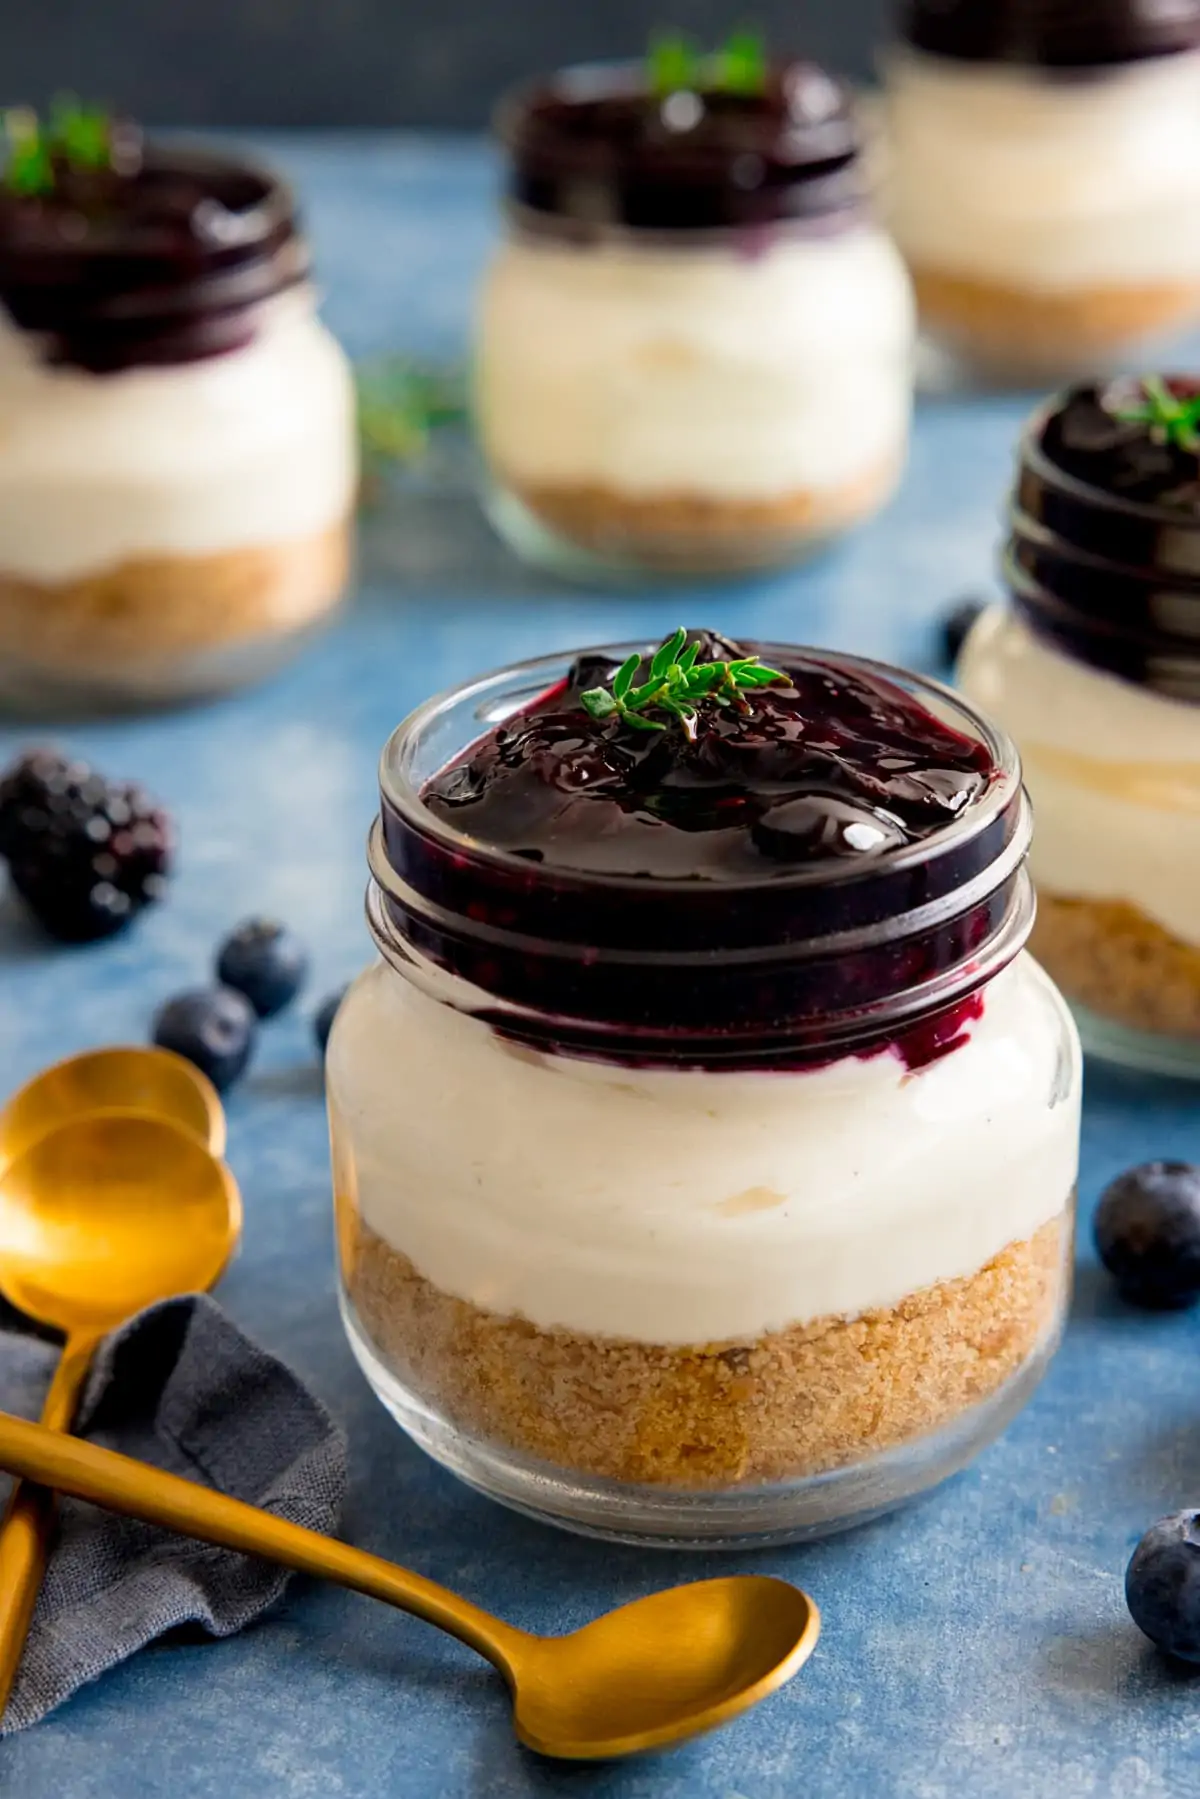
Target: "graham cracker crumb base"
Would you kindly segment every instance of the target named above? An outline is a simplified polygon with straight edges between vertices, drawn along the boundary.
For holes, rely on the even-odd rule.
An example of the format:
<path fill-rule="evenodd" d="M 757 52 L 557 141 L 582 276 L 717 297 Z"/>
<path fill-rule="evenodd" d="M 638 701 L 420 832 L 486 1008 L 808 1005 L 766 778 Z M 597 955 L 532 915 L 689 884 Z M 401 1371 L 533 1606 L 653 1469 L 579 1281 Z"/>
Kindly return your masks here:
<path fill-rule="evenodd" d="M 1174 936 L 1130 903 L 1057 896 L 1039 888 L 1037 918 L 1029 947 L 1064 993 L 1101 1017 L 1141 1031 L 1200 1040 L 1200 950 Z"/>
<path fill-rule="evenodd" d="M 333 607 L 346 584 L 350 559 L 350 522 L 344 520 L 299 539 L 202 556 L 155 556 L 133 559 L 72 581 L 49 583 L 30 581 L 0 570 L 0 656 L 55 678 L 74 675 L 83 680 L 116 679 L 136 670 L 165 666 L 218 649 L 296 633 Z"/>
<path fill-rule="evenodd" d="M 651 568 L 678 569 L 766 566 L 796 553 L 806 545 L 837 535 L 881 508 L 897 486 L 904 456 L 899 452 L 852 481 L 830 490 L 799 490 L 763 499 L 724 500 L 686 492 L 643 497 L 598 485 L 563 486 L 527 483 L 497 468 L 497 479 L 543 525 L 591 553 L 640 562 Z"/>
<path fill-rule="evenodd" d="M 1147 340 L 1181 327 L 1200 316 L 1200 284 L 1193 282 L 1036 292 L 917 265 L 911 269 L 922 322 L 956 349 L 997 367 L 1050 371 L 1116 355 Z"/>
<path fill-rule="evenodd" d="M 709 1489 L 815 1475 L 854 1462 L 935 1431 L 1000 1388 L 1052 1334 L 1066 1298 L 1071 1240 L 1071 1206 L 1027 1240 L 1012 1244 L 972 1277 L 944 1282 L 853 1320 L 828 1317 L 749 1340 L 680 1347 L 538 1328 L 520 1317 L 500 1315 L 442 1292 L 357 1218 L 350 1204 L 339 1203 L 339 1234 L 345 1287 L 361 1325 L 383 1362 L 421 1399 L 465 1433 L 580 1474 L 688 1489 Z"/>

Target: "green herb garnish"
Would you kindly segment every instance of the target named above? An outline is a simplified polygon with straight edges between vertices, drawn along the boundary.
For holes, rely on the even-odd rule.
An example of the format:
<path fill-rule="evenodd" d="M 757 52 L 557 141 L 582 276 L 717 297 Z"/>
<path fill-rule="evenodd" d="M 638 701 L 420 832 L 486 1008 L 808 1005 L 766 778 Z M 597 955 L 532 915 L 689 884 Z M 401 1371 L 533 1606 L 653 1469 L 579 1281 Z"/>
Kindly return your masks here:
<path fill-rule="evenodd" d="M 1144 424 L 1153 442 L 1200 455 L 1200 393 L 1184 399 L 1174 395 L 1159 376 L 1144 377 L 1140 383 L 1144 400 L 1131 405 L 1110 407 L 1113 416 L 1124 422 Z"/>
<path fill-rule="evenodd" d="M 15 107 L 5 109 L 3 117 L 6 154 L 4 181 L 11 192 L 21 196 L 31 196 L 52 191 L 54 179 L 49 143 L 40 126 L 36 112 L 29 108 Z"/>
<path fill-rule="evenodd" d="M 682 91 L 694 91 L 702 82 L 703 59 L 691 39 L 680 33 L 657 33 L 652 36 L 647 56 L 647 62 L 651 88 L 656 95 L 663 97 Z"/>
<path fill-rule="evenodd" d="M 765 42 L 761 33 L 741 29 L 732 33 L 713 60 L 720 65 L 719 78 L 712 84 L 723 92 L 753 96 L 761 95 L 765 90 L 768 70 Z"/>
<path fill-rule="evenodd" d="M 113 136 L 109 115 L 99 108 L 83 107 L 70 96 L 60 96 L 51 105 L 48 121 L 43 123 L 35 109 L 17 106 L 3 110 L 3 129 L 7 152 L 3 177 L 4 185 L 16 195 L 31 196 L 53 192 L 58 168 L 98 169 L 112 166 Z"/>
<path fill-rule="evenodd" d="M 741 692 L 789 678 L 781 672 L 765 667 L 756 656 L 734 660 L 697 663 L 699 642 L 687 646 L 687 632 L 681 627 L 657 649 L 650 661 L 648 681 L 636 687 L 632 684 L 643 659 L 635 652 L 618 668 L 610 688 L 596 687 L 582 692 L 581 703 L 590 716 L 600 721 L 614 717 L 640 731 L 665 731 L 669 724 L 644 716 L 650 710 L 665 712 L 680 723 L 689 739 L 695 740 L 699 706 L 703 701 L 716 705 L 745 704 Z"/>
<path fill-rule="evenodd" d="M 382 463 L 408 464 L 418 460 L 428 450 L 431 433 L 440 426 L 465 420 L 468 413 L 467 379 L 462 370 L 425 367 L 404 356 L 388 356 L 361 365 L 356 372 L 359 430 L 364 463 L 377 466 Z"/>
<path fill-rule="evenodd" d="M 723 46 L 709 54 L 700 53 L 692 39 L 680 32 L 658 32 L 652 35 L 646 61 L 651 91 L 661 99 L 682 91 L 698 93 L 723 93 L 757 96 L 765 91 L 768 69 L 765 41 L 761 33 L 743 29 L 732 32 Z"/>

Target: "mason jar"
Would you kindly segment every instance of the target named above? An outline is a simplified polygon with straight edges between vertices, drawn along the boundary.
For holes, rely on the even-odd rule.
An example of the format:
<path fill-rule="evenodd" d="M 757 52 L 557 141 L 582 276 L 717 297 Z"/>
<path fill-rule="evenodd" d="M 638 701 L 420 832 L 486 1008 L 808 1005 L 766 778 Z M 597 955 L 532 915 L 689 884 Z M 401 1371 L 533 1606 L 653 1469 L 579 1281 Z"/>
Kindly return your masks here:
<path fill-rule="evenodd" d="M 772 70 L 762 94 L 653 93 L 640 66 L 575 68 L 516 94 L 499 111 L 499 132 L 507 163 L 504 237 L 484 282 L 478 310 L 475 403 L 492 520 L 519 551 L 570 575 L 596 577 L 733 572 L 787 563 L 874 513 L 893 492 L 905 460 L 910 407 L 912 304 L 903 264 L 868 212 L 858 130 L 844 90 L 811 63 Z"/>
<path fill-rule="evenodd" d="M 629 651 L 549 657 L 482 677 L 424 704 L 397 729 L 382 754 L 380 815 L 371 834 L 368 918 L 380 956 L 347 993 L 328 1048 L 327 1083 L 344 1318 L 351 1345 L 377 1395 L 418 1445 L 473 1486 L 516 1509 L 590 1535 L 681 1544 L 783 1540 L 827 1532 L 886 1510 L 965 1465 L 1025 1404 L 1057 1345 L 1067 1303 L 1079 1128 L 1080 1058 L 1072 1021 L 1051 982 L 1023 950 L 1034 912 L 1025 862 L 1031 819 L 1011 743 L 964 702 L 932 683 L 852 658 L 770 644 L 761 654 L 797 686 L 781 697 L 838 745 L 823 796 L 802 776 L 792 798 L 777 736 L 729 748 L 752 759 L 679 802 L 711 809 L 692 832 L 660 829 L 672 782 L 641 811 L 601 793 L 579 696 Z M 498 766 L 513 769 L 548 711 L 556 818 L 547 837 L 530 826 L 547 786 L 516 790 L 502 830 L 470 815 Z M 908 836 L 869 799 L 880 782 L 930 828 Z"/>
<path fill-rule="evenodd" d="M 1165 1072 L 1200 1075 L 1200 514 L 1195 451 L 1159 441 L 1161 428 L 1119 416 L 1137 408 L 1138 383 L 1088 384 L 1054 398 L 1037 411 L 1023 434 L 1002 569 L 1011 600 L 984 615 L 964 646 L 958 675 L 965 694 L 1003 723 L 1019 744 L 1038 822 L 1030 862 L 1039 897 L 1033 949 L 1076 1009 L 1087 1048 L 1111 1059 Z M 1196 381 L 1179 377 L 1168 384 L 1181 398 L 1198 393 Z"/>
<path fill-rule="evenodd" d="M 1142 0 L 1100 5 L 1034 6 L 1015 0 L 980 6 L 968 0 L 907 0 L 899 9 L 899 41 L 885 59 L 888 222 L 910 266 L 926 335 L 961 360 L 1002 375 L 1066 379 L 1144 359 L 1200 317 L 1200 2 L 1188 0 L 1165 6 Z"/>
<path fill-rule="evenodd" d="M 353 393 L 347 360 L 316 316 L 309 261 L 291 195 L 277 177 L 247 162 L 201 150 L 137 146 L 119 167 L 57 167 L 51 191 L 31 196 L 0 189 L 0 678 L 0 698 L 21 705 L 156 703 L 222 691 L 266 672 L 333 611 L 345 587 L 356 476 Z"/>

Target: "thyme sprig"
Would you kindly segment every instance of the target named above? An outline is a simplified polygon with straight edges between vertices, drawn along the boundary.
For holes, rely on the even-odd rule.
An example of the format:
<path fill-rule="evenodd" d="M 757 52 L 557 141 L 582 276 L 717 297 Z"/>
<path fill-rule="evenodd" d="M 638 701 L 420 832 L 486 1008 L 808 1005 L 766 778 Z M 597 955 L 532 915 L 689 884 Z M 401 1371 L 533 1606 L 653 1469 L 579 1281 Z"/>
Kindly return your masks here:
<path fill-rule="evenodd" d="M 464 369 L 424 365 L 404 355 L 391 355 L 360 364 L 356 371 L 359 429 L 364 463 L 375 469 L 387 464 L 408 464 L 417 461 L 427 451 L 432 433 L 442 425 L 464 422 L 468 413 L 467 378 Z"/>
<path fill-rule="evenodd" d="M 652 35 L 646 59 L 651 89 L 658 96 L 664 98 L 679 92 L 740 94 L 753 97 L 765 92 L 768 68 L 765 40 L 760 32 L 740 29 L 732 32 L 721 47 L 710 53 L 700 52 L 693 39 L 680 32 L 659 32 Z"/>
<path fill-rule="evenodd" d="M 1173 393 L 1160 376 L 1148 376 L 1139 381 L 1143 399 L 1130 405 L 1111 407 L 1113 416 L 1125 422 L 1145 424 L 1152 440 L 1161 445 L 1174 447 L 1193 454 L 1200 454 L 1200 393 L 1184 398 Z"/>
<path fill-rule="evenodd" d="M 103 109 L 82 106 L 70 96 L 60 96 L 53 101 L 47 121 L 43 122 L 33 107 L 10 107 L 3 110 L 3 131 L 6 152 L 3 181 L 9 191 L 20 196 L 33 196 L 53 192 L 59 166 L 81 169 L 109 167 L 113 160 L 113 123 Z"/>
<path fill-rule="evenodd" d="M 659 733 L 668 729 L 670 724 L 644 716 L 649 711 L 659 711 L 681 724 L 688 738 L 695 741 L 700 704 L 706 702 L 720 706 L 744 704 L 743 691 L 787 680 L 787 675 L 764 666 L 757 656 L 698 664 L 699 642 L 688 645 L 686 630 L 681 627 L 656 650 L 650 661 L 649 680 L 635 687 L 633 683 L 643 659 L 636 651 L 618 668 L 610 687 L 596 687 L 582 692 L 581 703 L 590 716 L 600 721 L 615 717 L 636 730 Z"/>

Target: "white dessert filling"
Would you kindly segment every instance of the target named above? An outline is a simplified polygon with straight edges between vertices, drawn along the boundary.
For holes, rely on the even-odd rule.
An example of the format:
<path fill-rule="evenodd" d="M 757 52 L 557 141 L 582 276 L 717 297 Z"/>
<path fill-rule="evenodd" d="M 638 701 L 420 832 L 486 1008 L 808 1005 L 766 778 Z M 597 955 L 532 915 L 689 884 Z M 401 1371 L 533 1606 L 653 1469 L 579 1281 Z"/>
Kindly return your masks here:
<path fill-rule="evenodd" d="M 238 351 L 186 364 L 101 375 L 41 363 L 29 336 L 0 320 L 0 574 L 50 583 L 71 581 L 141 557 L 205 555 L 265 546 L 318 533 L 345 517 L 352 503 L 356 477 L 354 408 L 350 369 L 338 345 L 312 313 L 310 297 L 292 293 L 273 303 L 252 343 Z"/>
<path fill-rule="evenodd" d="M 339 1013 L 326 1062 L 336 1185 L 367 1225 L 445 1293 L 534 1324 L 663 1344 L 751 1338 L 798 1321 L 887 1307 L 936 1282 L 970 1274 L 1062 1212 L 1075 1182 L 1079 1131 L 1079 1050 L 1056 990 L 1027 956 L 995 979 L 965 1045 L 913 1073 L 890 1051 L 801 1073 L 725 1073 L 646 1070 L 533 1053 L 505 1043 L 483 1024 L 435 1002 L 381 963 L 361 976 Z"/>
<path fill-rule="evenodd" d="M 908 427 L 912 307 L 906 274 L 891 243 L 874 229 L 861 227 L 826 236 L 776 235 L 757 252 L 738 248 L 732 236 L 721 247 L 611 245 L 583 248 L 519 238 L 501 248 L 484 285 L 478 334 L 477 407 L 485 450 L 502 475 L 533 485 L 600 488 L 640 498 L 697 495 L 734 502 L 837 489 L 901 459 Z"/>
<path fill-rule="evenodd" d="M 886 213 L 903 252 L 916 265 L 1038 292 L 1200 281 L 1200 53 L 1182 54 L 1066 76 L 1008 66 L 963 63 L 902 51 L 889 60 L 885 119 Z"/>
<path fill-rule="evenodd" d="M 1200 706 L 1173 700 L 1072 659 L 1039 639 L 1017 614 L 998 606 L 983 616 L 967 640 L 959 666 L 959 684 L 970 699 L 1002 724 L 1018 744 L 1036 820 L 1029 864 L 1035 883 L 1057 896 L 1129 903 L 1182 941 L 1200 947 Z"/>

